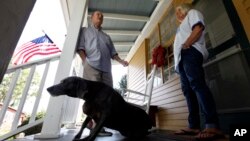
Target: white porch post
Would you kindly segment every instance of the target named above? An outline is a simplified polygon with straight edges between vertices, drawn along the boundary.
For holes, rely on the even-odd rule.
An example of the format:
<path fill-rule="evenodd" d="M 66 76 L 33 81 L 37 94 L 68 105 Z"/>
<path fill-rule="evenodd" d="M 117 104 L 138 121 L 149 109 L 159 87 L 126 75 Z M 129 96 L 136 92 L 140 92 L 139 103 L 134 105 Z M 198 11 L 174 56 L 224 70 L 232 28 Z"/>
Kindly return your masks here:
<path fill-rule="evenodd" d="M 54 83 L 55 84 L 59 83 L 61 80 L 69 76 L 70 74 L 71 67 L 75 52 L 75 48 L 77 41 L 80 28 L 82 25 L 83 18 L 85 14 L 86 10 L 87 0 L 74 0 L 75 4 L 74 5 L 74 10 L 72 14 L 71 13 L 71 18 L 69 23 L 67 35 L 63 48 L 62 53 L 57 70 Z M 56 138 L 60 137 L 61 122 L 62 118 L 63 110 L 64 97 L 62 96 L 60 97 L 51 97 L 49 103 L 47 110 L 45 119 L 43 125 L 42 130 L 40 135 L 36 135 L 35 138 Z"/>

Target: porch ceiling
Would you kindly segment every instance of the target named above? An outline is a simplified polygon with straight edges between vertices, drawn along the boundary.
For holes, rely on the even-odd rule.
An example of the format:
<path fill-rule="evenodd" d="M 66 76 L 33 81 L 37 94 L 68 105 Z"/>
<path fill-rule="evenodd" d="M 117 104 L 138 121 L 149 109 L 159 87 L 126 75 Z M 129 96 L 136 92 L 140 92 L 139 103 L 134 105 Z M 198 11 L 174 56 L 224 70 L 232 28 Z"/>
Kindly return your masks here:
<path fill-rule="evenodd" d="M 90 0 L 88 10 L 89 14 L 90 14 L 96 10 L 101 10 L 104 14 L 103 30 L 107 32 L 106 33 L 110 35 L 112 40 L 114 43 L 115 47 L 121 58 L 125 59 L 127 55 L 137 38 L 141 32 L 157 4 L 157 1 L 151 0 L 96 0 Z"/>
<path fill-rule="evenodd" d="M 90 21 L 90 14 L 96 10 L 102 11 L 104 15 L 104 19 L 102 27 L 105 32 L 110 35 L 113 42 L 118 53 L 121 58 L 129 60 L 128 55 L 135 46 L 137 41 L 143 39 L 139 39 L 145 37 L 141 36 L 144 29 L 146 26 L 148 29 L 147 23 L 155 19 L 151 19 L 152 13 L 163 12 L 162 9 L 157 8 L 157 6 L 162 0 L 89 0 L 88 7 L 88 21 Z M 67 19 L 69 19 L 73 9 L 74 0 L 63 0 L 65 5 L 65 2 L 67 6 L 63 8 L 64 16 L 65 14 L 66 23 L 68 23 Z M 170 0 L 163 0 L 165 1 L 172 1 Z"/>

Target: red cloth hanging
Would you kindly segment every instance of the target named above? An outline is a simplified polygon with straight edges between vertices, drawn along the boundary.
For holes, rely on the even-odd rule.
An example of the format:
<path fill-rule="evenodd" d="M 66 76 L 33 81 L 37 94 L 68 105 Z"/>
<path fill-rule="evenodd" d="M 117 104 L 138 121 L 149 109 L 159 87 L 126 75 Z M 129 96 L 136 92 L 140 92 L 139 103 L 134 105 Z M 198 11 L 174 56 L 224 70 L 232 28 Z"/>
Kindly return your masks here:
<path fill-rule="evenodd" d="M 164 48 L 160 45 L 159 46 L 153 49 L 152 56 L 152 64 L 156 64 L 158 68 L 159 67 L 160 67 L 164 65 L 165 61 L 165 59 L 166 49 Z"/>

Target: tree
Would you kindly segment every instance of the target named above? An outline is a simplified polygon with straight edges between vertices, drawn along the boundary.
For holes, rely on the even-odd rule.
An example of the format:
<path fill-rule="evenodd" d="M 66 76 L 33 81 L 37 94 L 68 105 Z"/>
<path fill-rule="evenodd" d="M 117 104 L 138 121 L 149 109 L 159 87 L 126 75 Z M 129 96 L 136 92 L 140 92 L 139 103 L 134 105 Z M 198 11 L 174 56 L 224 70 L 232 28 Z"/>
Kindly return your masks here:
<path fill-rule="evenodd" d="M 123 75 L 121 78 L 121 80 L 117 83 L 119 83 L 119 87 L 121 88 L 115 90 L 117 91 L 121 94 L 125 93 L 126 91 L 127 90 L 124 91 L 125 88 L 126 90 L 127 86 L 127 75 Z"/>
<path fill-rule="evenodd" d="M 25 86 L 27 79 L 28 76 L 30 72 L 30 69 L 23 69 L 19 77 L 13 92 L 11 103 L 12 108 L 13 107 L 16 107 L 18 104 L 20 98 L 21 98 L 23 90 Z M 9 86 L 14 75 L 14 73 L 9 73 L 11 74 L 5 74 L 4 78 L 0 86 L 0 103 L 4 103 L 3 102 L 9 89 Z M 39 88 L 40 76 L 37 72 L 35 72 L 28 92 L 29 92 L 27 99 L 33 96 L 36 96 L 38 88 Z"/>
<path fill-rule="evenodd" d="M 127 86 L 127 75 L 123 75 L 119 83 L 120 88 L 123 89 L 125 88 L 126 90 Z"/>
<path fill-rule="evenodd" d="M 5 74 L 5 75 L 2 82 L 0 86 L 0 103 L 3 103 L 3 101 L 5 98 L 9 87 L 12 76 L 12 72 L 11 74 Z"/>

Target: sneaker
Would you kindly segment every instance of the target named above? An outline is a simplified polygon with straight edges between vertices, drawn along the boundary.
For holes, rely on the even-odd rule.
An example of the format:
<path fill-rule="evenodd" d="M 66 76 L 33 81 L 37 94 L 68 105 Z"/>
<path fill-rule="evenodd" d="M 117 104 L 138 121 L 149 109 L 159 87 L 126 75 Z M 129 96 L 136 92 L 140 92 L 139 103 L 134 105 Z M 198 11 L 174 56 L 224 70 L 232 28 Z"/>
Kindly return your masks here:
<path fill-rule="evenodd" d="M 112 136 L 113 134 L 113 133 L 105 131 L 103 127 L 100 132 L 99 131 L 98 136 Z"/>

